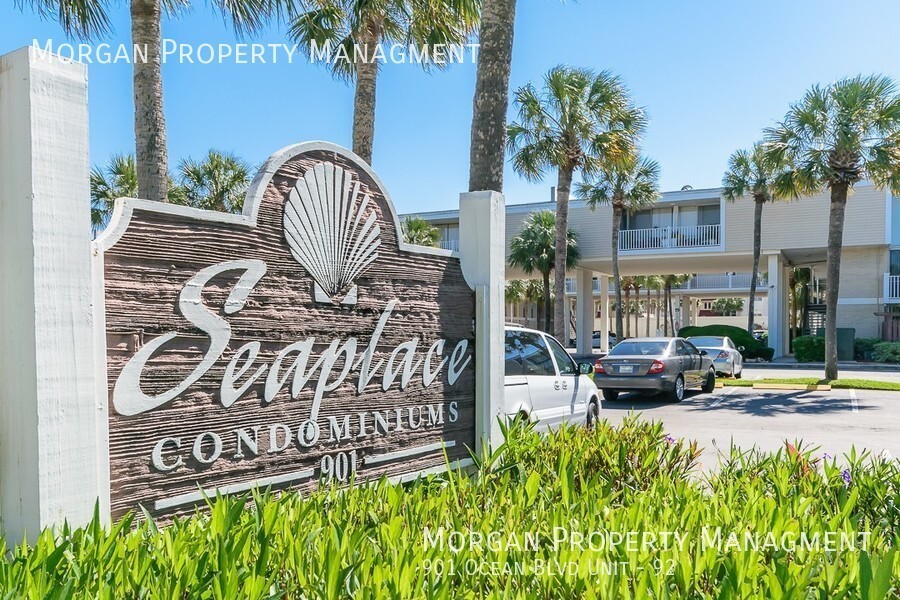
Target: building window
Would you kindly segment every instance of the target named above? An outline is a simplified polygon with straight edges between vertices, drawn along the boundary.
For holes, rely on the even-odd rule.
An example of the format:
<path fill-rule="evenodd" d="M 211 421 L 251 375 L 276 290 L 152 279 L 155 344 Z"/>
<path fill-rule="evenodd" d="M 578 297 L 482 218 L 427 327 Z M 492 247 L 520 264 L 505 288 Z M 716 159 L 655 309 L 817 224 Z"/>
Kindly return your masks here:
<path fill-rule="evenodd" d="M 889 257 L 889 272 L 891 276 L 895 276 L 900 275 L 900 250 L 891 250 Z"/>

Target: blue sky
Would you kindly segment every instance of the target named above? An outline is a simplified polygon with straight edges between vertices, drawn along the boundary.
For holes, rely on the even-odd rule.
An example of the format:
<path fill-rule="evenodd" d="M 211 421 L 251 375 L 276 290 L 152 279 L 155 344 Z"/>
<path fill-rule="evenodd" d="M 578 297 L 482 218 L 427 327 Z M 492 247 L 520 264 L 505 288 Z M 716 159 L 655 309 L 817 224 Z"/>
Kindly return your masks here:
<path fill-rule="evenodd" d="M 626 2 L 599 1 L 519 0 L 511 88 L 536 80 L 552 66 L 563 63 L 619 73 L 651 117 L 643 151 L 661 164 L 663 190 L 717 186 L 730 152 L 755 142 L 762 128 L 773 124 L 809 85 L 859 73 L 882 73 L 900 81 L 900 49 L 895 28 L 900 19 L 900 4 L 891 0 L 860 0 L 851 4 L 830 0 L 729 2 L 705 0 L 637 0 Z M 210 147 L 231 150 L 256 165 L 280 147 L 299 141 L 322 139 L 350 146 L 353 87 L 333 79 L 326 69 L 303 60 L 291 64 L 213 65 L 166 63 L 163 75 L 171 168 L 181 157 L 202 155 Z M 456 208 L 458 193 L 467 188 L 470 125 L 475 66 L 468 63 L 430 74 L 411 64 L 387 64 L 379 77 L 374 164 L 401 212 Z M 89 65 L 89 91 L 92 163 L 104 163 L 112 153 L 133 152 L 131 65 Z M 163 22 L 163 36 L 186 44 L 232 42 L 236 38 L 202 0 L 191 13 Z M 0 53 L 46 39 L 65 42 L 58 25 L 14 10 L 8 0 L 0 11 Z M 556 173 L 550 173 L 542 184 L 528 184 L 508 168 L 504 181 L 507 203 L 546 201 Z M 113 5 L 114 34 L 106 41 L 129 43 L 128 2 L 120 1 Z M 278 43 L 285 41 L 283 31 L 275 28 L 250 41 Z"/>

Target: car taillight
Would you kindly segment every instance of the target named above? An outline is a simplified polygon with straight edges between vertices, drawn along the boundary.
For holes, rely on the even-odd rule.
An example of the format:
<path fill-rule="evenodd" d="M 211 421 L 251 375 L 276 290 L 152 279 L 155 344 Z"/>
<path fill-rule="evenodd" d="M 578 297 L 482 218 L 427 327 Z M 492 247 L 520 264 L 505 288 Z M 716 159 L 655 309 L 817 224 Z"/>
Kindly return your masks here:
<path fill-rule="evenodd" d="M 717 356 L 716 358 L 719 359 L 727 359 L 729 356 L 728 352 L 724 351 L 720 351 Z"/>
<path fill-rule="evenodd" d="M 600 361 L 599 359 L 595 361 L 594 366 L 594 372 L 597 373 L 605 374 L 605 371 L 602 364 L 601 359 Z"/>
<path fill-rule="evenodd" d="M 654 360 L 648 372 L 650 374 L 658 374 L 664 372 L 665 368 L 665 364 L 658 360 Z"/>

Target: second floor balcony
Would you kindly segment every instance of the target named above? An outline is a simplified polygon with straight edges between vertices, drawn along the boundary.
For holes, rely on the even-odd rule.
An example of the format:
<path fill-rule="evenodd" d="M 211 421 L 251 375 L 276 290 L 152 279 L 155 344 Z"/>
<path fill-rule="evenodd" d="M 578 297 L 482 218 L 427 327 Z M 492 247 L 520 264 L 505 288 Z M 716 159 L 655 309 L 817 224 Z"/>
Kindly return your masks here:
<path fill-rule="evenodd" d="M 687 249 L 691 249 L 719 247 L 721 243 L 721 224 L 711 225 L 677 226 L 658 227 L 639 229 L 624 229 L 619 231 L 619 251 L 625 251 Z"/>
<path fill-rule="evenodd" d="M 892 275 L 888 273 L 884 273 L 884 304 L 895 304 L 900 303 L 900 275 Z"/>

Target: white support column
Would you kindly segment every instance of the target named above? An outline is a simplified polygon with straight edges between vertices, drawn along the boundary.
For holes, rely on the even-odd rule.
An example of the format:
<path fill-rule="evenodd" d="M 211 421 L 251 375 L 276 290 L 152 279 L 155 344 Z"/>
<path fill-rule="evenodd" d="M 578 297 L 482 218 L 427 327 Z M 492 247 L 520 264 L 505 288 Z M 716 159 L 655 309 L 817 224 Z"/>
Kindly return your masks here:
<path fill-rule="evenodd" d="M 106 425 L 105 404 L 96 397 L 94 340 L 91 303 L 90 216 L 87 93 L 87 74 L 85 64 L 63 62 L 30 46 L 0 57 L 0 333 L 0 520 L 9 545 L 36 538 L 42 528 L 67 522 L 75 527 L 90 521 L 95 504 L 99 499 L 102 514 L 108 506 L 108 489 L 102 491 L 106 466 L 101 433 Z"/>
<path fill-rule="evenodd" d="M 475 406 L 476 452 L 480 453 L 486 443 L 496 449 L 503 441 L 498 420 L 502 414 L 504 391 L 504 321 L 505 253 L 505 203 L 503 195 L 495 192 L 469 192 L 460 195 L 460 258 L 464 277 L 476 293 L 475 345 L 476 393 Z"/>
<path fill-rule="evenodd" d="M 767 306 L 768 334 L 768 346 L 774 349 L 776 358 L 784 355 L 784 338 L 785 322 L 783 318 L 786 312 L 785 299 L 784 269 L 780 254 L 768 255 L 768 282 L 769 286 Z"/>
<path fill-rule="evenodd" d="M 608 353 L 609 349 L 609 311 L 610 307 L 609 290 L 609 277 L 605 274 L 600 274 L 599 278 L 600 284 L 601 320 L 600 349 L 603 354 Z"/>
<path fill-rule="evenodd" d="M 592 345 L 594 318 L 593 271 L 588 269 L 578 269 L 576 276 L 576 323 L 577 327 L 576 338 L 576 353 L 588 355 L 593 351 Z"/>

